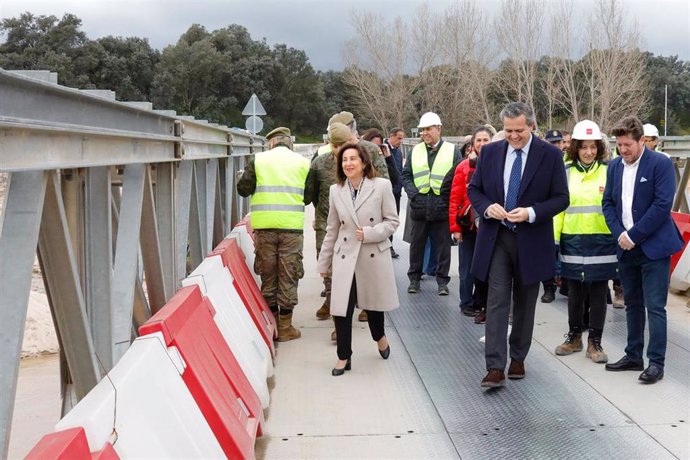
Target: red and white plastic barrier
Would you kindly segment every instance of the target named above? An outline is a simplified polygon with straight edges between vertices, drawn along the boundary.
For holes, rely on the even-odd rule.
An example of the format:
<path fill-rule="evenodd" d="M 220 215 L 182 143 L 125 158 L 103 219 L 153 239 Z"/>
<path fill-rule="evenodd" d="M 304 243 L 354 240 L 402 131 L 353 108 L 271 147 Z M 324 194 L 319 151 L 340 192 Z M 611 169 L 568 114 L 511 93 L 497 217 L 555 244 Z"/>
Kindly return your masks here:
<path fill-rule="evenodd" d="M 225 238 L 236 238 L 245 258 L 246 263 L 257 285 L 260 285 L 261 281 L 259 276 L 253 270 L 255 258 L 254 234 L 249 221 L 249 216 L 246 216 Z"/>
<path fill-rule="evenodd" d="M 675 254 L 671 258 L 671 268 L 670 287 L 679 291 L 684 291 L 690 288 L 690 251 L 687 250 L 690 239 L 690 215 L 686 214 L 673 212 L 672 217 L 682 236 L 685 243 L 683 249 Z"/>
<path fill-rule="evenodd" d="M 198 285 L 203 296 L 207 296 L 216 310 L 216 314 L 213 318 L 224 338 L 262 402 L 262 407 L 267 409 L 270 399 L 266 379 L 273 374 L 273 365 L 270 351 L 253 322 L 247 310 L 244 306 L 233 284 L 233 279 L 228 269 L 224 267 L 220 255 L 208 257 L 182 282 L 183 286 Z"/>
<path fill-rule="evenodd" d="M 176 349 L 166 347 L 161 332 L 138 338 L 112 370 L 56 425 L 56 430 L 62 430 L 72 427 L 84 427 L 91 451 L 99 449 L 107 442 L 112 442 L 117 453 L 124 458 L 180 457 L 199 458 L 223 458 L 223 451 L 182 377 L 187 366 Z"/>
<path fill-rule="evenodd" d="M 213 320 L 215 311 L 208 298 L 202 298 L 198 286 L 188 286 L 179 290 L 160 311 L 138 329 L 143 336 L 161 331 L 167 347 L 176 346 L 187 366 L 182 376 L 193 397 L 228 458 L 253 458 L 255 438 L 262 435 L 264 419 L 260 400 Z"/>
<path fill-rule="evenodd" d="M 45 435 L 29 453 L 25 458 L 27 460 L 43 460 L 48 459 L 71 460 L 119 460 L 119 457 L 110 443 L 106 443 L 100 451 L 91 453 L 84 428 L 78 427 L 69 429 Z"/>
<path fill-rule="evenodd" d="M 262 295 L 245 261 L 245 257 L 235 238 L 226 238 L 212 251 L 211 255 L 221 255 L 224 264 L 229 270 L 233 277 L 235 286 L 245 306 L 248 310 L 257 328 L 274 355 L 275 351 L 273 343 L 273 339 L 277 337 L 277 329 L 275 319 L 268 305 Z"/>

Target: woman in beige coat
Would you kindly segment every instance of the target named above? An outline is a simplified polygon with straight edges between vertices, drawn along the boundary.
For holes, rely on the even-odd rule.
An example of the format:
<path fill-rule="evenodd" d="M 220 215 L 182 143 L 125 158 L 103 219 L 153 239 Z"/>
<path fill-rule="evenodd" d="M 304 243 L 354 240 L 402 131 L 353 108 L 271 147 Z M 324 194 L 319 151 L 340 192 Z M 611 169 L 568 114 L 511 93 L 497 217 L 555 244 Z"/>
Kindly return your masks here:
<path fill-rule="evenodd" d="M 346 144 L 340 150 L 336 163 L 337 183 L 330 187 L 330 205 L 326 233 L 318 261 L 318 269 L 323 277 L 332 266 L 331 312 L 336 327 L 338 362 L 331 375 L 338 376 L 351 369 L 351 331 L 355 305 L 368 312 L 368 323 L 373 340 L 377 342 L 379 352 L 384 359 L 388 358 L 391 350 L 384 332 L 384 312 L 399 307 L 398 299 L 390 249 L 391 245 L 389 238 L 395 231 L 399 223 L 390 181 L 376 177 L 368 153 L 357 144 Z"/>

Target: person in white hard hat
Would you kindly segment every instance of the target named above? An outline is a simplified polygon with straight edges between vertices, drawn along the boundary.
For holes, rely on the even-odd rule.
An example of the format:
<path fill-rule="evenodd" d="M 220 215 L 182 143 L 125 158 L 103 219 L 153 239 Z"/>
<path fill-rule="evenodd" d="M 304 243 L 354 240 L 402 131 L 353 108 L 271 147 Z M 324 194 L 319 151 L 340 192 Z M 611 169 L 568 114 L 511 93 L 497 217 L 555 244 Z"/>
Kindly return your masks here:
<path fill-rule="evenodd" d="M 659 143 L 659 132 L 656 126 L 648 123 L 643 125 L 643 131 L 645 139 L 645 145 L 648 149 L 657 151 L 661 151 Z"/>
<path fill-rule="evenodd" d="M 448 283 L 449 279 L 451 236 L 446 220 L 448 211 L 447 204 L 440 194 L 445 176 L 452 173 L 462 157 L 459 147 L 441 138 L 442 123 L 440 118 L 436 113 L 428 112 L 422 115 L 418 126 L 422 142 L 416 145 L 408 156 L 402 174 L 403 186 L 410 202 L 411 236 L 410 244 L 408 277 L 410 281 L 408 293 L 414 294 L 420 290 L 420 281 L 423 269 L 425 247 L 427 239 L 431 239 L 436 250 L 437 265 L 436 278 L 439 295 L 449 295 Z"/>
<path fill-rule="evenodd" d="M 565 336 L 565 341 L 554 350 L 556 355 L 569 355 L 583 350 L 582 335 L 585 328 L 589 329 L 586 357 L 597 363 L 605 363 L 609 359 L 600 345 L 606 316 L 608 280 L 617 277 L 616 239 L 612 236 L 601 211 L 602 195 L 607 179 L 606 149 L 599 126 L 591 120 L 583 120 L 575 125 L 572 135 L 572 141 L 565 170 L 568 177 L 570 204 L 568 208 L 554 218 L 554 238 L 560 248 L 561 272 L 562 281 L 568 285 L 568 318 L 569 330 Z M 589 308 L 588 327 L 584 319 L 587 304 Z"/>
<path fill-rule="evenodd" d="M 652 384 L 663 378 L 667 343 L 667 331 L 666 306 L 668 296 L 670 261 L 672 255 L 683 248 L 684 242 L 671 216 L 672 205 L 675 193 L 675 175 L 673 163 L 668 157 L 645 147 L 643 125 L 637 117 L 626 117 L 617 123 L 611 131 L 615 137 L 620 156 L 609 164 L 607 181 L 602 203 L 603 212 L 608 226 L 618 243 L 617 252 L 620 278 L 623 286 L 626 309 L 627 343 L 624 355 L 619 361 L 605 365 L 607 371 L 643 371 L 639 376 L 639 380 Z M 643 352 L 645 345 L 645 324 L 649 325 L 649 339 L 647 347 L 648 368 L 644 369 Z"/>

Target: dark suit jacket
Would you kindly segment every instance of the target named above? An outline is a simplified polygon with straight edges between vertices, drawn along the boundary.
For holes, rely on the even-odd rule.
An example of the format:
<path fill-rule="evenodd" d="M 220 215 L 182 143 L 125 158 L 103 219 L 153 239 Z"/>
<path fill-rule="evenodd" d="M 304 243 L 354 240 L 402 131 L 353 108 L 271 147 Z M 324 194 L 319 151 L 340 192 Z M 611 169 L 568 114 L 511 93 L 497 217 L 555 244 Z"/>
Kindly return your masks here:
<path fill-rule="evenodd" d="M 671 210 L 675 192 L 675 174 L 671 160 L 664 155 L 645 148 L 636 175 L 632 208 L 633 226 L 628 232 L 629 237 L 644 253 L 651 261 L 667 257 L 682 249 L 683 240 L 671 216 Z M 624 167 L 621 156 L 609 163 L 607 174 L 607 181 L 602 203 L 603 211 L 608 227 L 617 240 L 625 230 L 622 219 L 622 182 Z M 624 251 L 618 246 L 618 259 Z"/>
<path fill-rule="evenodd" d="M 569 194 L 562 153 L 559 149 L 533 136 L 522 177 L 517 207 L 533 207 L 535 214 L 535 223 L 524 222 L 516 225 L 519 266 L 518 281 L 525 285 L 553 278 L 555 271 L 556 254 L 553 233 L 553 217 L 569 206 Z M 503 175 L 508 146 L 508 142 L 504 140 L 485 145 L 480 154 L 475 172 L 468 187 L 468 195 L 477 215 L 481 216 L 471 271 L 473 275 L 482 280 L 487 280 L 492 257 L 501 222 L 495 219 L 484 219 L 486 209 L 493 203 L 504 205 L 504 188 Z"/>

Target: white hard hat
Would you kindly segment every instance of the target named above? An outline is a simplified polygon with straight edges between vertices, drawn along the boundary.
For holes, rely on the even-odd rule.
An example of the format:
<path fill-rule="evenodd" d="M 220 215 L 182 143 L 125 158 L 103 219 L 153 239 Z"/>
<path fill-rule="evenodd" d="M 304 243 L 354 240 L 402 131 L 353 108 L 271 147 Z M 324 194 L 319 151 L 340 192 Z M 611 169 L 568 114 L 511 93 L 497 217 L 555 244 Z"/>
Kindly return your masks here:
<path fill-rule="evenodd" d="M 643 130 L 644 136 L 649 137 L 659 137 L 659 132 L 656 126 L 655 126 L 651 124 L 644 124 L 643 126 Z"/>
<path fill-rule="evenodd" d="M 427 112 L 422 115 L 419 122 L 418 128 L 425 128 L 433 126 L 442 126 L 441 120 L 439 116 L 435 113 L 431 112 Z"/>
<path fill-rule="evenodd" d="M 577 123 L 574 127 L 572 134 L 572 139 L 583 140 L 602 140 L 602 135 L 599 126 L 594 122 L 590 120 L 584 120 Z"/>

